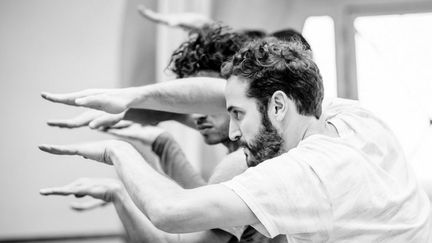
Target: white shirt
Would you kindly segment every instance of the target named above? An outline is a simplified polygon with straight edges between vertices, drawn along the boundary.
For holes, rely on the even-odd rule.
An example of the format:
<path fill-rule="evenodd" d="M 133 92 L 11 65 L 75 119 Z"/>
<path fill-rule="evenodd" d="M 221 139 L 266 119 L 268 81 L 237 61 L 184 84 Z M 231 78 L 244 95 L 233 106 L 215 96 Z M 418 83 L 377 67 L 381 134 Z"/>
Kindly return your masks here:
<path fill-rule="evenodd" d="M 273 237 L 279 234 L 285 234 L 289 242 L 417 242 L 421 243 L 430 242 L 432 226 L 430 215 L 430 203 L 426 195 L 420 188 L 411 169 L 407 164 L 402 149 L 391 132 L 384 123 L 369 112 L 359 107 L 356 102 L 338 99 L 330 102 L 325 110 L 325 118 L 336 127 L 340 137 L 332 137 L 316 134 L 305 138 L 297 147 L 282 155 L 266 161 L 223 184 L 239 195 L 258 218 L 259 224 L 253 226 L 266 236 Z"/>

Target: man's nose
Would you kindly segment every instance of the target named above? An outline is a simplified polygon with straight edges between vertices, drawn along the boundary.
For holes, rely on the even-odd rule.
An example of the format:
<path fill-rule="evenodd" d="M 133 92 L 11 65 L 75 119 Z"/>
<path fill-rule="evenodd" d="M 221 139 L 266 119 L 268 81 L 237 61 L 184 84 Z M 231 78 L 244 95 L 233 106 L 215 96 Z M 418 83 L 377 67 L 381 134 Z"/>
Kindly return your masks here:
<path fill-rule="evenodd" d="M 238 126 L 238 125 L 231 121 L 229 127 L 229 136 L 230 140 L 235 141 L 239 140 L 241 136 L 241 132 Z"/>

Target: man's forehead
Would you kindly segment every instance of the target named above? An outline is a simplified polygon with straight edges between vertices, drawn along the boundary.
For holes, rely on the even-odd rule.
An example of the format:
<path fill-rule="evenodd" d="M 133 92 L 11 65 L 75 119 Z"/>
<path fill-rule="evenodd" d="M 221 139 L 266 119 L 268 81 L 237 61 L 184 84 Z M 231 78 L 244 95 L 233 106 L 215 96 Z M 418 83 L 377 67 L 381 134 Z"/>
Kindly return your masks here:
<path fill-rule="evenodd" d="M 236 76 L 231 76 L 227 81 L 227 83 L 225 89 L 225 95 L 227 106 L 228 109 L 231 106 L 237 106 L 250 99 L 246 94 L 248 87 L 248 82 L 245 78 Z"/>

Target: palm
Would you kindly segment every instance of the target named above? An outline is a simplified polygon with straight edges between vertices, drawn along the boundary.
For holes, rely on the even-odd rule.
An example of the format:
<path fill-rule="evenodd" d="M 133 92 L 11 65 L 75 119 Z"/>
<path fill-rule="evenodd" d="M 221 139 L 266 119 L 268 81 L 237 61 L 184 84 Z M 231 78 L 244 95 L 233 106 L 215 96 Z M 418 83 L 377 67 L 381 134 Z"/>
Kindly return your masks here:
<path fill-rule="evenodd" d="M 125 143 L 125 142 L 114 140 L 104 140 L 106 141 L 101 141 L 85 143 L 68 145 L 40 145 L 39 147 L 42 151 L 47 152 L 52 154 L 63 155 L 78 155 L 83 157 L 87 159 L 91 159 L 97 161 L 112 165 L 112 162 L 109 155 L 110 149 L 114 147 L 118 144 Z"/>
<path fill-rule="evenodd" d="M 40 192 L 43 195 L 60 195 L 64 196 L 69 195 L 74 195 L 78 197 L 88 196 L 108 202 L 112 202 L 115 198 L 115 194 L 119 192 L 122 188 L 122 184 L 118 180 L 105 178 L 81 178 L 77 180 L 64 186 L 41 189 Z"/>

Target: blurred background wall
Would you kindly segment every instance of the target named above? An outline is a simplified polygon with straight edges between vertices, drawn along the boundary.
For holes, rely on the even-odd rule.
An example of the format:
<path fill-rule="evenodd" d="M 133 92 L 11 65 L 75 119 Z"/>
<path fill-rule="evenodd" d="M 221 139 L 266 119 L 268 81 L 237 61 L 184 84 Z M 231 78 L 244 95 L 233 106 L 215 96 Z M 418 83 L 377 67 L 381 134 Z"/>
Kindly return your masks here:
<path fill-rule="evenodd" d="M 67 107 L 48 103 L 40 98 L 40 91 L 63 92 L 92 88 L 104 87 L 111 88 L 129 85 L 135 77 L 131 73 L 139 76 L 143 80 L 155 80 L 154 62 L 150 61 L 141 73 L 134 71 L 136 63 L 141 59 L 154 60 L 155 39 L 144 35 L 154 31 L 154 27 L 138 17 L 134 6 L 138 3 L 115 0 L 78 0 L 74 1 L 60 0 L 1 0 L 0 5 L 0 105 L 1 120 L 0 165 L 0 237 L 71 234 L 121 232 L 121 226 L 112 208 L 108 207 L 86 213 L 76 213 L 68 208 L 73 198 L 49 198 L 40 196 L 38 192 L 40 188 L 68 183 L 79 177 L 115 177 L 112 168 L 76 157 L 56 157 L 38 151 L 37 145 L 41 143 L 57 143 L 62 144 L 99 139 L 105 136 L 88 129 L 67 130 L 48 127 L 45 123 L 48 118 L 67 118 L 79 114 L 83 109 Z M 146 1 L 147 6 L 154 7 L 156 1 Z"/>

